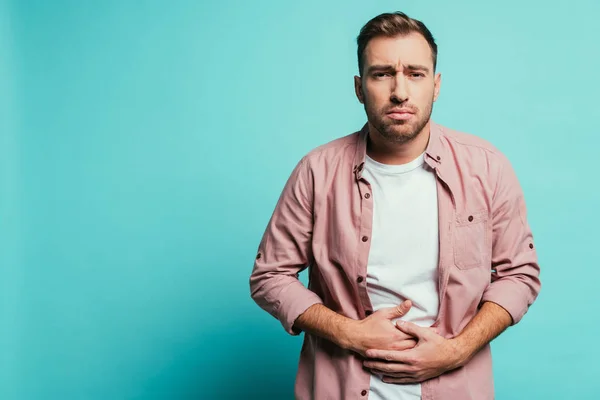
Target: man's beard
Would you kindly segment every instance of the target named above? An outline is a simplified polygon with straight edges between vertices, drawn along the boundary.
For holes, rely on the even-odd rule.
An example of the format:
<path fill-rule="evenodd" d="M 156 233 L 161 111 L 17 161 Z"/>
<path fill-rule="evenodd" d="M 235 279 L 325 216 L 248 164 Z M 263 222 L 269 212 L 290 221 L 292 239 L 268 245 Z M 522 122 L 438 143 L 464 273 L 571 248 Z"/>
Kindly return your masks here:
<path fill-rule="evenodd" d="M 393 107 L 393 105 L 379 110 L 371 110 L 367 102 L 365 102 L 365 111 L 369 121 L 381 135 L 385 139 L 390 142 L 398 144 L 408 143 L 418 136 L 425 126 L 429 121 L 432 111 L 433 101 L 421 112 L 415 109 L 415 113 L 409 121 L 405 120 L 394 120 L 386 116 L 387 110 Z"/>

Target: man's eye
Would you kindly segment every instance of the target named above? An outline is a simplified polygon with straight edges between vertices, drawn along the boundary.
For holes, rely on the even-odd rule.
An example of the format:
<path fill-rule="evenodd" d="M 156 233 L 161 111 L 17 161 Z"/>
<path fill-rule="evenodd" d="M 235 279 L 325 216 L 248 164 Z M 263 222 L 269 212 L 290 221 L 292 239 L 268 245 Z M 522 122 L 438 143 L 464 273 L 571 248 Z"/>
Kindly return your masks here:
<path fill-rule="evenodd" d="M 391 74 L 389 73 L 375 73 L 375 77 L 380 78 L 380 77 L 384 77 L 391 76 Z"/>
<path fill-rule="evenodd" d="M 413 77 L 424 77 L 424 74 L 420 73 L 414 73 L 410 75 Z"/>

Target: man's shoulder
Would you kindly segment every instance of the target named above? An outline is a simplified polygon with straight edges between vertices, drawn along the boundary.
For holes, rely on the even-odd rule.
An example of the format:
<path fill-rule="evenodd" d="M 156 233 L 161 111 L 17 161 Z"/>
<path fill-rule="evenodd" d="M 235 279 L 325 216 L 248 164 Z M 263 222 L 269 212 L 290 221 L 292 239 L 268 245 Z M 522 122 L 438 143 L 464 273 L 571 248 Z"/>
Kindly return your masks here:
<path fill-rule="evenodd" d="M 355 151 L 359 133 L 361 131 L 357 131 L 331 140 L 312 149 L 303 158 L 304 160 L 311 164 L 327 162 L 328 163 L 346 160 L 349 156 L 353 156 Z"/>
<path fill-rule="evenodd" d="M 467 154 L 474 157 L 483 157 L 487 159 L 504 159 L 505 157 L 503 153 L 493 144 L 488 140 L 475 134 L 446 127 L 447 126 L 437 125 L 440 127 L 441 135 L 441 139 L 450 150 L 457 153 Z"/>
<path fill-rule="evenodd" d="M 442 133 L 442 137 L 456 145 L 466 149 L 473 148 L 473 149 L 478 148 L 493 153 L 501 153 L 490 141 L 472 133 L 450 128 L 445 126 L 439 125 Z"/>

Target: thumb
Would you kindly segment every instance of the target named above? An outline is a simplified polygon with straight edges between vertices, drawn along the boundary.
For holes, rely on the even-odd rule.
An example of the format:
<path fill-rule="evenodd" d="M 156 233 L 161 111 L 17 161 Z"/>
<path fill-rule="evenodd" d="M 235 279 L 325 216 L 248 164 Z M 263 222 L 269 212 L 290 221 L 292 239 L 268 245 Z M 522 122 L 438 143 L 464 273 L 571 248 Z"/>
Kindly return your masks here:
<path fill-rule="evenodd" d="M 417 325 L 413 323 L 401 320 L 396 322 L 396 327 L 401 331 L 405 333 L 418 339 L 426 339 L 429 334 L 433 334 L 429 328 L 425 328 Z"/>
<path fill-rule="evenodd" d="M 395 307 L 392 307 L 388 309 L 389 311 L 387 315 L 388 319 L 393 319 L 398 318 L 403 316 L 409 311 L 412 306 L 412 302 L 410 300 L 406 300 L 399 305 Z"/>

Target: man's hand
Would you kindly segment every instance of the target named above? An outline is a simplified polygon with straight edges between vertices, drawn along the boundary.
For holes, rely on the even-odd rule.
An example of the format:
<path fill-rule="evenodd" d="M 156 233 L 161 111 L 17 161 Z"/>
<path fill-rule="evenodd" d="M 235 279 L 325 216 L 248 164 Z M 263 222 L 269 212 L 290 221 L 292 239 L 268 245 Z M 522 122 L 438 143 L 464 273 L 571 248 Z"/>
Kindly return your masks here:
<path fill-rule="evenodd" d="M 459 367 L 466 361 L 466 357 L 457 342 L 452 339 L 445 339 L 430 328 L 418 326 L 410 322 L 398 321 L 397 328 L 403 333 L 417 338 L 418 342 L 414 348 L 404 351 L 390 350 L 371 348 L 365 352 L 369 360 L 364 362 L 364 366 L 370 369 L 373 373 L 383 375 L 383 381 L 387 383 L 400 383 L 405 384 L 422 382 Z"/>
<path fill-rule="evenodd" d="M 385 308 L 381 309 L 364 319 L 354 322 L 345 329 L 344 338 L 341 346 L 365 356 L 365 350 L 374 348 L 400 351 L 412 348 L 416 345 L 416 341 L 414 337 L 396 328 L 394 324 L 393 320 L 404 316 L 410 309 L 412 305 L 409 299 L 395 307 Z"/>

